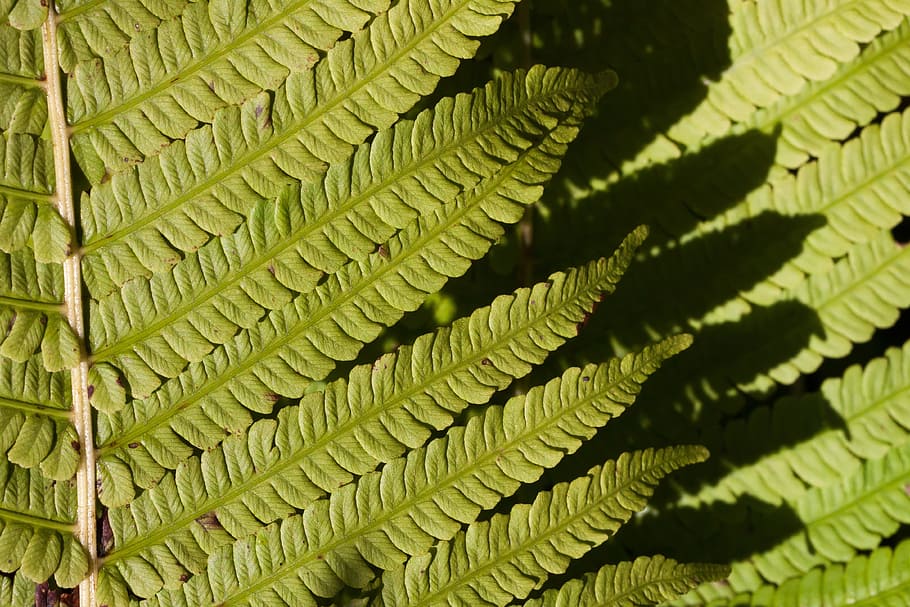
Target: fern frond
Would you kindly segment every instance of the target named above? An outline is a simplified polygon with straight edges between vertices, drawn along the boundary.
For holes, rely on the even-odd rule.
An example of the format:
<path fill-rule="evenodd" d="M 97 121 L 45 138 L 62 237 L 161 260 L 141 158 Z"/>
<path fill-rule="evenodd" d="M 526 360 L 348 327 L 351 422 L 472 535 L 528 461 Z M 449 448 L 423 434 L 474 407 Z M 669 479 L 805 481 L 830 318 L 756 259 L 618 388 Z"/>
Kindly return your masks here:
<path fill-rule="evenodd" d="M 59 262 L 69 253 L 71 239 L 70 230 L 52 204 L 52 196 L 54 177 L 50 146 L 46 140 L 21 132 L 0 133 L 0 212 L 0 324 L 0 357 L 23 363 L 40 349 L 48 370 L 55 371 L 71 367 L 78 356 L 78 343 L 63 315 L 62 299 L 63 275 L 61 267 L 47 262 Z"/>
<path fill-rule="evenodd" d="M 148 36 L 160 23 L 180 14 L 188 4 L 189 0 L 170 0 L 163 2 L 152 0 L 63 0 L 57 2 L 58 16 L 58 41 L 60 66 L 67 73 L 72 73 L 79 61 L 90 61 L 109 56 L 129 44 L 132 39 L 139 36 Z"/>
<path fill-rule="evenodd" d="M 475 334 L 477 323 L 489 323 L 487 307 L 481 310 L 476 320 L 467 323 L 452 337 L 445 331 L 443 341 L 429 350 L 435 356 L 433 382 L 440 382 L 441 397 L 457 397 L 460 390 L 467 390 L 454 403 L 489 397 L 493 390 L 505 387 L 512 376 L 522 376 L 531 370 L 528 363 L 542 360 L 546 352 L 556 348 L 574 334 L 576 323 L 580 323 L 602 293 L 611 291 L 630 260 L 633 252 L 644 236 L 644 231 L 640 230 L 630 237 L 612 261 L 601 260 L 581 270 L 553 276 L 552 283 L 543 283 L 531 291 L 522 290 L 515 296 L 501 300 L 495 307 L 497 323 L 484 332 L 488 338 L 460 355 L 444 354 L 453 337 L 470 337 Z M 102 499 L 111 506 L 132 495 L 132 485 L 122 486 L 129 478 L 129 470 L 143 478 L 149 478 L 151 462 L 174 469 L 189 452 L 185 442 L 211 444 L 224 436 L 224 429 L 217 424 L 231 419 L 214 407 L 227 410 L 226 398 L 238 398 L 244 394 L 223 390 L 211 390 L 196 397 L 203 399 L 202 408 L 184 410 L 174 415 L 167 403 L 189 404 L 187 399 L 158 400 L 158 408 L 141 409 L 137 407 L 115 416 L 99 416 L 98 434 L 102 441 L 101 466 Z M 503 371 L 512 370 L 510 375 L 488 375 L 491 386 L 481 383 L 465 368 L 458 383 L 447 389 L 447 378 L 443 373 L 457 371 L 465 359 L 474 367 L 483 361 L 470 357 L 475 347 L 489 356 L 501 356 Z M 412 378 L 406 383 L 418 383 L 426 390 L 431 388 L 418 372 L 406 366 L 399 371 L 389 371 L 391 378 L 403 373 Z M 434 343 L 428 336 L 417 346 L 422 350 Z M 210 381 L 217 379 L 224 385 L 226 378 L 215 370 Z M 134 460 L 140 455 L 150 461 L 141 466 Z M 160 477 L 160 473 L 144 483 L 148 487 Z M 549 318 L 554 312 L 563 316 L 556 321 Z M 432 254 L 432 248 L 423 247 L 423 254 Z M 290 353 L 283 351 L 281 361 L 288 359 Z M 371 398 L 363 401 L 365 406 L 372 402 L 380 403 Z M 341 390 L 338 396 L 343 398 L 347 390 Z M 346 406 L 341 399 L 335 406 Z M 371 303 L 367 311 L 376 308 Z"/>
<path fill-rule="evenodd" d="M 894 228 L 910 210 L 907 202 L 910 192 L 910 112 L 888 114 L 843 145 L 830 144 L 824 147 L 818 161 L 803 165 L 796 175 L 787 174 L 770 180 L 728 211 L 691 229 L 676 229 L 695 222 L 692 213 L 673 211 L 679 201 L 671 200 L 656 203 L 662 226 L 668 231 L 679 235 L 681 243 L 695 243 L 713 235 L 723 236 L 724 231 L 761 227 L 759 223 L 769 212 L 790 221 L 779 238 L 802 248 L 786 257 L 784 263 L 762 279 L 742 289 L 740 295 L 752 304 L 770 305 L 786 296 L 785 292 L 797 288 L 809 275 L 826 273 L 854 246 L 874 240 L 884 231 Z M 662 270 L 671 279 L 676 275 L 681 282 L 698 270 L 694 266 L 705 262 L 699 258 L 682 272 L 675 268 Z M 824 218 L 824 224 L 805 235 L 805 224 L 798 219 Z M 642 213 L 638 210 L 632 212 L 632 219 L 643 220 Z M 740 240 L 730 238 L 728 246 L 735 246 Z M 674 262 L 674 255 L 671 250 L 667 257 Z M 665 312 L 654 317 L 669 317 Z M 718 289 L 710 291 L 715 298 Z"/>
<path fill-rule="evenodd" d="M 41 60 L 42 52 L 40 32 L 36 30 L 22 31 L 15 28 L 6 23 L 0 23 L 0 48 L 4 49 L 4 53 L 0 53 L 0 82 L 34 86 L 41 75 Z"/>
<path fill-rule="evenodd" d="M 889 327 L 896 322 L 900 309 L 910 306 L 910 256 L 905 248 L 896 244 L 888 231 L 883 231 L 868 243 L 855 247 L 827 273 L 812 277 L 795 290 L 796 298 L 818 313 L 820 323 L 825 331 L 824 336 L 813 336 L 804 350 L 788 361 L 771 370 L 768 375 L 781 383 L 791 383 L 802 373 L 810 373 L 816 370 L 823 359 L 843 357 L 851 351 L 854 344 L 868 342 L 876 329 Z"/>
<path fill-rule="evenodd" d="M 778 290 L 796 286 L 808 274 L 818 274 L 830 270 L 836 260 L 846 254 L 853 245 L 874 240 L 881 231 L 893 228 L 910 212 L 908 177 L 910 173 L 910 112 L 888 114 L 881 122 L 868 127 L 842 146 L 828 145 L 821 151 L 818 161 L 802 166 L 797 174 L 772 181 L 717 221 L 707 223 L 706 227 L 741 219 L 765 210 L 773 210 L 786 216 L 818 214 L 826 218 L 826 224 L 805 237 L 803 250 L 792 258 L 777 272 L 745 294 L 746 298 L 757 303 L 766 303 Z"/>
<path fill-rule="evenodd" d="M 53 189 L 53 162 L 48 141 L 25 133 L 7 132 L 0 139 L 0 165 L 4 171 L 0 180 L 0 251 L 11 253 L 25 248 L 30 242 L 33 232 L 40 229 L 48 239 L 45 246 L 33 247 L 35 256 L 42 262 L 60 262 L 69 250 L 70 236 L 66 225 L 51 205 L 51 193 Z"/>
<path fill-rule="evenodd" d="M 743 391 L 762 398 L 777 384 L 790 385 L 803 374 L 815 371 L 826 358 L 839 358 L 849 354 L 855 344 L 869 341 L 876 329 L 891 326 L 896 320 L 900 310 L 910 304 L 910 253 L 896 244 L 889 232 L 882 232 L 874 241 L 856 246 L 827 273 L 812 276 L 779 300 L 780 310 L 792 310 L 787 314 L 760 314 L 776 308 L 751 307 L 742 300 L 734 299 L 705 317 L 704 329 L 731 319 L 739 321 L 740 332 L 732 337 L 724 332 L 704 333 L 693 353 L 652 382 L 652 398 L 674 402 L 685 399 L 691 403 L 723 401 L 727 409 L 736 409 L 743 404 Z M 761 347 L 745 349 L 730 343 L 729 339 L 744 340 L 757 339 Z M 656 421 L 662 428 L 668 428 L 678 421 L 672 416 Z M 623 310 L 607 305 L 611 314 L 624 315 Z M 636 340 L 647 339 L 646 328 L 640 332 Z M 768 321 L 773 321 L 776 328 L 772 334 L 768 330 Z M 631 302 L 623 301 L 618 304 L 627 307 Z"/>
<path fill-rule="evenodd" d="M 166 270 L 179 260 L 180 252 L 200 247 L 214 234 L 230 233 L 256 203 L 279 195 L 283 186 L 294 179 L 311 182 L 323 176 L 327 163 L 344 161 L 375 129 L 388 127 L 434 86 L 441 76 L 452 74 L 460 59 L 470 57 L 478 44 L 472 37 L 491 34 L 512 10 L 514 0 L 450 0 L 429 4 L 413 0 L 405 0 L 372 21 L 369 28 L 333 47 L 313 69 L 293 74 L 275 93 L 271 109 L 266 94 L 239 106 L 220 110 L 211 125 L 198 128 L 142 164 L 94 188 L 82 207 L 85 250 L 85 279 L 94 297 L 103 296 L 132 278 Z M 81 167 L 91 175 L 104 168 Z"/>
<path fill-rule="evenodd" d="M 561 607 L 566 606 L 589 607 L 628 607 L 660 604 L 677 598 L 702 583 L 721 579 L 729 575 L 729 568 L 721 565 L 693 564 L 683 564 L 662 556 L 639 557 L 634 561 L 605 566 L 595 573 L 586 574 L 583 578 L 569 581 L 559 588 L 545 591 L 539 598 L 526 601 L 523 607 Z"/>
<path fill-rule="evenodd" d="M 250 423 L 248 410 L 270 411 L 279 395 L 299 398 L 312 379 L 321 379 L 334 367 L 334 360 L 354 358 L 362 343 L 373 339 L 380 328 L 398 320 L 405 311 L 418 308 L 427 294 L 442 286 L 449 276 L 465 272 L 471 259 L 480 258 L 503 231 L 497 220 L 515 222 L 521 217 L 523 206 L 537 199 L 540 187 L 559 166 L 557 154 L 575 134 L 556 131 L 554 140 L 548 139 L 501 172 L 432 214 L 421 217 L 366 260 L 349 264 L 313 291 L 298 298 L 251 329 L 240 334 L 201 363 L 194 364 L 147 400 L 135 402 L 124 412 L 99 416 L 98 431 L 103 456 L 112 455 L 130 462 L 139 452 L 124 449 L 128 444 L 146 437 L 172 445 L 185 440 L 196 446 L 210 446 L 225 436 L 225 430 L 243 431 Z M 102 456 L 101 486 L 113 489 L 114 469 L 105 469 L 105 460 L 120 471 L 115 474 L 123 481 L 123 465 Z M 147 487 L 161 475 L 149 457 L 142 464 L 129 466 L 148 480 L 139 484 Z M 622 250 L 626 256 L 644 234 L 640 230 Z M 132 494 L 132 488 L 120 487 L 118 500 Z M 173 461 L 173 454 L 163 453 L 153 460 Z M 119 503 L 106 496 L 104 503 Z M 128 375 L 132 386 L 136 375 Z"/>
<path fill-rule="evenodd" d="M 177 355 L 183 360 L 200 361 L 215 345 L 226 342 L 241 327 L 249 328 L 267 310 L 285 305 L 295 294 L 309 292 L 326 273 L 332 274 L 351 259 L 361 260 L 419 214 L 427 214 L 496 172 L 544 137 L 552 138 L 575 131 L 582 117 L 612 81 L 610 77 L 595 78 L 572 71 L 538 68 L 504 77 L 470 95 L 445 100 L 412 122 L 399 122 L 393 130 L 380 132 L 371 144 L 360 147 L 350 161 L 332 167 L 320 185 L 286 188 L 278 200 L 257 205 L 247 223 L 231 236 L 213 241 L 166 273 L 154 275 L 149 282 L 134 280 L 98 303 L 92 313 L 93 362 L 128 367 L 138 351 L 144 359 Z M 490 99 L 499 100 L 494 109 L 488 109 Z M 575 109 L 566 113 L 570 98 Z"/>
<path fill-rule="evenodd" d="M 749 125 L 781 125 L 780 135 L 777 140 L 776 163 L 791 169 L 799 168 L 811 158 L 820 156 L 831 142 L 845 141 L 858 127 L 865 127 L 881 113 L 891 112 L 899 106 L 902 98 L 910 94 L 910 51 L 905 43 L 910 33 L 910 20 L 904 19 L 898 28 L 876 38 L 863 48 L 855 59 L 841 64 L 833 77 L 825 81 L 811 83 L 795 95 L 786 97 L 767 109 L 760 110 L 746 124 L 734 126 L 733 132 Z"/>
<path fill-rule="evenodd" d="M 706 607 L 817 607 L 841 605 L 850 605 L 854 607 L 905 607 L 910 601 L 910 541 L 903 541 L 895 548 L 885 547 L 879 548 L 867 555 L 857 555 L 845 565 L 838 564 L 813 569 L 803 576 L 789 580 L 778 587 L 764 586 L 752 593 L 740 595 L 727 599 L 719 599 L 708 602 Z"/>
<path fill-rule="evenodd" d="M 746 420 L 734 421 L 725 426 L 723 439 L 728 456 L 735 461 L 751 460 L 751 454 L 763 454 L 762 445 L 769 443 L 789 446 L 761 456 L 753 463 L 736 465 L 718 482 L 703 489 L 686 504 L 719 501 L 732 502 L 737 496 L 752 495 L 765 502 L 777 504 L 798 499 L 810 487 L 822 487 L 858 469 L 863 460 L 883 457 L 889 449 L 910 441 L 910 405 L 906 397 L 910 384 L 910 343 L 900 349 L 891 349 L 881 358 L 874 359 L 864 369 L 854 364 L 841 378 L 826 380 L 818 393 L 782 398 L 771 407 L 761 407 Z M 819 420 L 834 413 L 839 420 L 827 428 Z"/>
<path fill-rule="evenodd" d="M 525 550 L 549 559 L 550 571 L 564 565 L 570 557 L 586 551 L 591 546 L 578 542 L 576 535 L 586 536 L 589 541 L 602 541 L 638 508 L 642 507 L 659 479 L 679 466 L 704 459 L 704 450 L 697 448 L 676 448 L 627 454 L 601 468 L 595 468 L 590 475 L 555 487 L 554 491 L 540 494 L 534 505 L 521 505 L 513 509 L 514 524 L 507 515 L 494 516 L 496 531 L 504 532 L 498 547 L 508 551 L 509 531 L 515 529 L 526 541 Z M 144 603 L 149 607 L 184 607 L 222 602 L 226 605 L 259 604 L 263 601 L 276 605 L 315 605 L 314 595 L 330 597 L 341 589 L 341 579 L 349 577 L 345 558 L 357 558 L 353 548 L 340 555 L 329 553 L 322 558 L 313 558 L 306 568 L 275 583 L 284 563 L 293 562 L 301 552 L 308 551 L 318 556 L 325 537 L 324 530 L 314 524 L 307 530 L 304 515 L 284 519 L 280 524 L 271 525 L 255 535 L 220 549 L 210 558 L 207 573 L 193 578 L 176 592 L 162 592 Z M 436 556 L 449 549 L 456 552 L 465 550 L 465 533 L 460 531 L 453 541 L 437 544 Z M 489 521 L 470 526 L 467 532 L 473 540 L 489 534 L 491 541 L 495 536 Z M 478 560 L 491 560 L 490 566 L 504 565 L 495 561 L 497 556 L 509 557 L 513 554 L 496 555 L 494 545 L 488 545 L 493 551 L 475 555 Z M 413 575 L 412 566 L 385 573 L 387 579 Z M 546 540 L 535 541 L 530 528 L 543 532 Z M 452 578 L 435 576 L 433 581 L 442 584 L 448 579 L 456 579 L 456 571 L 451 571 Z M 535 575 L 547 575 L 531 557 Z M 467 562 L 457 562 L 452 569 L 467 570 Z M 427 555 L 410 560 L 410 564 L 431 560 Z M 435 567 L 445 569 L 447 564 L 436 562 Z M 369 578 L 348 582 L 367 583 Z M 569 526 L 573 535 L 559 526 Z M 410 586 L 412 596 L 417 587 Z"/>
<path fill-rule="evenodd" d="M 29 471 L 0 459 L 0 571 L 7 572 L 19 571 L 30 580 L 41 582 L 53 575 L 60 586 L 73 587 L 87 574 L 88 562 L 84 549 L 73 535 L 76 500 L 75 490 L 67 483 L 55 483 L 34 470 Z"/>
<path fill-rule="evenodd" d="M 890 450 L 883 458 L 866 461 L 861 468 L 835 484 L 810 490 L 794 502 L 793 506 L 804 527 L 769 550 L 752 555 L 748 560 L 735 563 L 729 581 L 732 592 L 756 590 L 756 580 L 765 580 L 777 584 L 806 573 L 814 567 L 833 563 L 850 561 L 858 551 L 875 549 L 883 538 L 892 535 L 902 523 L 910 522 L 910 497 L 905 489 L 910 480 L 910 442 Z"/>
<path fill-rule="evenodd" d="M 860 45 L 871 41 L 884 30 L 894 30 L 910 11 L 910 5 L 903 1 L 867 0 L 851 3 L 816 0 L 798 4 L 777 0 L 763 3 L 739 2 L 732 8 L 730 52 L 732 65 L 724 71 L 719 81 L 708 87 L 707 99 L 675 130 L 686 129 L 691 132 L 683 137 L 669 130 L 670 139 L 693 141 L 692 131 L 701 133 L 695 139 L 701 139 L 706 135 L 719 135 L 730 129 L 731 123 L 747 121 L 756 109 L 767 107 L 786 96 L 795 94 L 808 83 L 828 80 L 836 74 L 838 64 L 854 59 L 860 52 Z"/>
<path fill-rule="evenodd" d="M 77 64 L 69 80 L 67 107 L 73 134 L 71 144 L 81 166 L 92 167 L 89 177 L 97 177 L 96 169 L 115 174 L 142 160 L 204 123 L 212 123 L 215 111 L 228 105 L 239 104 L 266 90 L 276 90 L 291 73 L 309 69 L 346 33 L 358 32 L 374 16 L 388 9 L 389 0 L 360 1 L 306 0 L 276 4 L 263 0 L 247 4 L 195 1 L 176 18 L 163 22 L 152 31 L 131 38 L 127 46 L 101 60 Z"/>
<path fill-rule="evenodd" d="M 109 512 L 115 547 L 106 557 L 102 576 L 115 567 L 115 575 L 147 596 L 159 586 L 173 587 L 173 568 L 180 562 L 182 573 L 202 571 L 205 557 L 229 536 L 211 533 L 195 552 L 161 549 L 161 543 L 187 545 L 205 529 L 204 517 L 210 517 L 233 538 L 241 538 L 301 508 L 306 508 L 305 526 L 316 523 L 324 537 L 317 553 L 301 549 L 294 561 L 283 563 L 281 577 L 294 576 L 321 555 L 349 552 L 351 544 L 370 563 L 388 569 L 400 564 L 407 556 L 423 552 L 437 539 L 450 539 L 462 523 L 472 523 L 481 509 L 490 508 L 524 482 L 533 482 L 545 468 L 553 465 L 633 401 L 642 381 L 665 359 L 690 343 L 682 336 L 605 365 L 570 370 L 563 376 L 500 407 L 495 407 L 404 458 L 391 459 L 425 442 L 430 424 L 440 427 L 439 418 L 452 416 L 467 404 L 455 396 L 419 406 L 418 386 L 400 385 L 396 393 L 374 396 L 379 414 L 354 416 L 346 410 L 358 401 L 328 398 L 339 390 L 330 384 L 325 393 L 306 396 L 299 410 L 291 408 L 279 415 L 279 422 L 257 422 L 246 437 L 226 441 L 222 448 L 182 465 L 176 475 L 131 502 L 129 509 L 114 509 Z M 490 351 L 473 354 L 469 372 L 451 373 L 444 382 L 464 392 L 463 379 L 481 373 L 501 357 Z M 344 557 L 349 577 L 370 577 L 370 567 Z M 332 493 L 330 500 L 311 503 L 324 490 Z M 201 493 L 194 486 L 200 477 L 208 491 Z M 177 524 L 147 525 L 157 520 L 174 520 Z M 227 467 L 227 462 L 245 460 L 248 465 Z M 139 561 L 148 564 L 145 571 L 132 566 Z M 367 474 L 351 485 L 353 474 Z M 381 472 L 367 473 L 388 461 Z M 372 369 L 388 365 L 380 358 Z M 431 385 L 424 395 L 440 392 Z M 157 573 L 157 582 L 149 575 L 148 567 Z M 357 387 L 337 382 L 350 392 Z M 374 372 L 373 385 L 383 385 Z M 179 505 L 166 512 L 163 504 Z M 417 361 L 404 351 L 404 360 Z M 445 416 L 434 413 L 444 406 Z"/>
<path fill-rule="evenodd" d="M 550 491 L 539 494 L 533 503 L 516 505 L 508 515 L 495 515 L 488 521 L 473 524 L 450 541 L 437 543 L 434 553 L 411 558 L 405 566 L 385 573 L 380 603 L 387 607 L 447 604 L 506 605 L 515 598 L 524 598 L 552 574 L 564 572 L 572 558 L 578 558 L 610 536 L 637 511 L 643 508 L 659 480 L 680 467 L 705 460 L 707 453 L 702 447 L 676 447 L 623 454 L 618 460 L 610 462 L 569 483 L 560 483 Z"/>
<path fill-rule="evenodd" d="M 833 142 L 843 142 L 858 128 L 866 127 L 881 113 L 891 112 L 899 106 L 901 97 L 910 94 L 910 51 L 905 44 L 910 32 L 910 22 L 905 18 L 895 30 L 877 37 L 864 47 L 856 58 L 840 63 L 836 73 L 829 79 L 809 83 L 797 92 L 786 96 L 769 106 L 754 112 L 749 118 L 733 124 L 723 133 L 705 137 L 702 129 L 690 129 L 684 117 L 671 131 L 677 139 L 674 144 L 684 146 L 688 155 L 707 149 L 722 138 L 745 133 L 751 130 L 770 132 L 777 128 L 775 164 L 797 170 L 811 159 L 821 156 Z M 665 151 L 663 155 L 651 160 L 665 160 L 676 155 Z"/>
<path fill-rule="evenodd" d="M 45 368 L 49 371 L 57 371 L 71 368 L 79 355 L 79 343 L 63 315 L 63 275 L 61 265 L 37 263 L 29 250 L 22 250 L 12 254 L 0 253 L 0 322 L 5 327 L 0 333 L 0 357 L 19 362 L 26 362 L 40 349 Z M 56 221 L 62 221 L 56 211 L 47 206 L 48 212 L 54 215 Z M 64 226 L 64 234 L 69 230 Z M 0 230 L 3 222 L 0 218 Z"/>

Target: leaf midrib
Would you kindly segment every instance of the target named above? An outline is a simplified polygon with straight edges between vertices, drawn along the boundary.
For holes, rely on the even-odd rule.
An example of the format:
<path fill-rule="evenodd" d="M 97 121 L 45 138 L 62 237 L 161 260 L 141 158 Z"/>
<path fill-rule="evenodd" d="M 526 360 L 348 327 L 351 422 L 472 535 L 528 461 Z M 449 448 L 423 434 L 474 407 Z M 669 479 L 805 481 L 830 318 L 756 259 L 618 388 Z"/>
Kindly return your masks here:
<path fill-rule="evenodd" d="M 0 397 L 0 408 L 4 407 L 29 414 L 40 415 L 68 421 L 72 419 L 72 413 L 70 409 L 63 409 L 44 403 L 31 402 L 13 399 L 4 397 Z"/>
<path fill-rule="evenodd" d="M 4 72 L 0 72 L 0 83 L 8 83 L 20 86 L 26 88 L 36 88 L 45 89 L 47 88 L 46 81 L 39 77 L 34 78 L 22 75 Z"/>
<path fill-rule="evenodd" d="M 18 510 L 13 511 L 5 508 L 0 508 L 0 519 L 4 519 L 11 522 L 29 526 L 58 531 L 70 534 L 74 533 L 75 523 L 67 522 L 26 514 Z"/>
<path fill-rule="evenodd" d="M 907 263 L 910 259 L 910 247 L 901 248 L 891 241 L 887 245 L 890 249 L 883 258 L 870 264 L 860 257 L 854 265 L 859 268 L 860 272 L 854 272 L 852 266 L 849 275 L 848 285 L 842 287 L 829 297 L 825 298 L 823 303 L 815 308 L 820 316 L 830 306 L 834 305 L 854 291 L 864 288 L 872 288 L 879 276 L 900 267 L 901 262 Z M 883 298 L 883 302 L 890 307 L 898 306 Z M 868 244 L 877 245 L 876 241 L 872 240 L 861 244 Z M 863 317 L 861 317 L 864 322 L 875 323 Z M 812 292 L 805 295 L 812 301 Z M 862 271 L 871 265 L 875 266 L 866 271 Z M 832 278 L 836 281 L 841 277 L 833 276 Z M 859 316 L 851 310 L 851 316 Z M 867 249 L 873 256 L 876 252 Z M 832 273 L 837 271 L 836 265 Z M 805 290 L 799 287 L 800 292 Z M 817 276 L 828 276 L 826 274 Z"/>
<path fill-rule="evenodd" d="M 883 605 L 890 605 L 889 598 L 896 597 L 905 600 L 910 592 L 910 577 L 903 579 L 898 579 L 896 583 L 890 584 L 892 576 L 888 576 L 885 583 L 891 586 L 883 591 L 879 579 L 874 580 L 877 587 L 873 590 L 868 590 L 867 595 L 860 599 L 856 600 L 854 595 L 855 602 L 850 602 L 850 607 L 860 607 L 864 606 L 879 607 Z M 898 556 L 893 553 L 890 563 L 894 571 L 895 560 Z"/>
<path fill-rule="evenodd" d="M 0 196 L 5 196 L 43 203 L 51 204 L 56 201 L 56 196 L 45 192 L 37 192 L 17 187 L 0 184 Z"/>
<path fill-rule="evenodd" d="M 65 312 L 65 307 L 63 302 L 46 302 L 0 295 L 0 306 L 36 311 L 51 314 L 59 314 Z"/>
<path fill-rule="evenodd" d="M 421 42 L 428 38 L 473 0 L 460 0 L 428 29 L 421 32 L 408 43 L 399 47 L 385 62 L 377 62 L 376 67 L 363 77 L 355 79 L 353 86 L 343 90 L 336 88 L 334 100 L 328 101 L 295 123 L 289 124 L 284 134 L 274 134 L 271 140 L 258 149 L 235 160 L 226 168 L 217 171 L 206 179 L 192 187 L 181 196 L 132 223 L 129 227 L 116 230 L 84 246 L 85 255 L 99 249 L 133 232 L 146 227 L 164 215 L 209 189 L 232 174 L 241 171 L 287 141 L 293 138 L 308 125 L 323 117 L 336 107 L 342 104 L 356 92 L 372 83 L 382 73 L 387 71 Z M 328 55 L 319 63 L 328 60 Z"/>

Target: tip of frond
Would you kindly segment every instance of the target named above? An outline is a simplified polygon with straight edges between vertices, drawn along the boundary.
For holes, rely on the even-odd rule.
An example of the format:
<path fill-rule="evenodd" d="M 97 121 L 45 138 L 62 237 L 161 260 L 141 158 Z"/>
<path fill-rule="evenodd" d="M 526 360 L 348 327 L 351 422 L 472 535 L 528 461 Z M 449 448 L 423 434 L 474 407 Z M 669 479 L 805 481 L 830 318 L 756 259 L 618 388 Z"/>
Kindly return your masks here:
<path fill-rule="evenodd" d="M 694 338 L 693 335 L 686 333 L 671 336 L 661 341 L 661 344 L 667 353 L 668 356 L 673 356 L 691 347 L 694 342 Z"/>
<path fill-rule="evenodd" d="M 636 227 L 626 238 L 623 242 L 634 242 L 636 247 L 641 245 L 648 237 L 650 230 L 647 225 L 642 224 Z"/>
<path fill-rule="evenodd" d="M 697 584 L 709 582 L 715 582 L 723 580 L 730 576 L 732 569 L 729 565 L 724 564 L 702 563 L 692 563 L 687 565 L 688 573 L 689 577 Z"/>
<path fill-rule="evenodd" d="M 710 456 L 710 451 L 704 445 L 689 445 L 681 447 L 686 450 L 688 455 L 686 464 L 687 463 L 688 465 L 705 462 Z"/>

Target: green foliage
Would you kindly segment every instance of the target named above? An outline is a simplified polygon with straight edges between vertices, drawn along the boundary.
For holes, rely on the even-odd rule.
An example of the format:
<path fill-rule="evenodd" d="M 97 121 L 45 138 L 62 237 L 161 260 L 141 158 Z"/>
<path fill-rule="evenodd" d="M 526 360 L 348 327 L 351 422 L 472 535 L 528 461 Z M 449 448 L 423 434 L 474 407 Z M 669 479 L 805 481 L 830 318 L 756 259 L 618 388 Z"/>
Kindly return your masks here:
<path fill-rule="evenodd" d="M 910 4 L 905 0 L 532 0 L 60 1 L 51 10 L 36 0 L 0 0 L 0 454 L 0 607 L 67 603 L 77 583 L 83 606 L 148 606 L 373 604 L 570 605 L 908 605 L 909 359 L 904 311 L 910 304 L 910 251 L 904 243 L 910 196 Z"/>
<path fill-rule="evenodd" d="M 903 580 L 908 511 L 906 309 L 910 303 L 906 232 L 910 183 L 908 179 L 909 7 L 906 2 L 806 2 L 696 1 L 643 3 L 591 0 L 532 4 L 533 60 L 618 71 L 619 82 L 568 154 L 566 164 L 537 207 L 533 248 L 538 273 L 579 261 L 631 225 L 650 223 L 652 247 L 640 253 L 621 289 L 601 307 L 580 338 L 559 353 L 564 366 L 636 350 L 657 337 L 679 331 L 692 332 L 695 344 L 647 383 L 636 407 L 597 436 L 610 454 L 643 444 L 700 443 L 712 450 L 709 462 L 675 477 L 676 483 L 659 491 L 647 510 L 586 564 L 657 552 L 679 559 L 732 563 L 732 575 L 724 582 L 703 582 L 677 605 L 910 605 L 910 592 Z M 480 268 L 472 283 L 454 283 L 443 296 L 457 310 L 489 291 L 486 278 L 514 268 L 507 263 Z M 507 69 L 518 55 L 521 28 L 508 26 L 489 46 L 488 68 Z M 602 456 L 604 450 L 588 446 L 578 454 L 579 467 Z M 546 477 L 558 483 L 579 469 L 568 462 Z M 507 243 L 497 254 L 520 265 L 521 248 Z"/>
<path fill-rule="evenodd" d="M 489 605 L 524 600 L 642 510 L 662 476 L 708 457 L 702 446 L 638 450 L 599 460 L 591 470 L 526 500 L 521 494 L 633 403 L 643 384 L 665 361 L 692 345 L 690 336 L 668 334 L 629 353 L 566 369 L 535 387 L 517 383 L 582 330 L 598 303 L 613 292 L 648 234 L 633 224 L 601 252 L 506 293 L 377 357 L 362 351 L 487 253 L 542 195 L 581 127 L 616 81 L 614 72 L 524 66 L 452 96 L 433 94 L 440 80 L 452 75 L 515 10 L 516 0 L 365 0 L 231 1 L 72 0 L 55 3 L 0 0 L 0 167 L 0 550 L 0 607 L 78 603 L 90 607 L 387 603 L 481 595 Z M 679 595 L 697 579 L 720 579 L 725 566 L 681 565 L 654 556 L 655 570 L 621 575 L 616 586 L 646 604 Z M 423 588 L 423 565 L 440 574 Z"/>

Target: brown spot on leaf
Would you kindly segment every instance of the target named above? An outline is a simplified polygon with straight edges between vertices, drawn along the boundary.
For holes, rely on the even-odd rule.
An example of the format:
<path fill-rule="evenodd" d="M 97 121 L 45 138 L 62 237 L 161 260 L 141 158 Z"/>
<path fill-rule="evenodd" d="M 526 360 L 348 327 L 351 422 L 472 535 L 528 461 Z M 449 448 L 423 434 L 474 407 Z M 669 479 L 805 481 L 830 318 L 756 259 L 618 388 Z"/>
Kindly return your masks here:
<path fill-rule="evenodd" d="M 139 443 L 135 442 L 132 442 L 128 444 L 128 448 L 133 449 L 135 449 L 139 447 Z"/>
<path fill-rule="evenodd" d="M 75 440 L 71 441 L 71 446 L 76 452 L 80 452 L 81 450 L 81 446 L 79 442 Z"/>
<path fill-rule="evenodd" d="M 90 400 L 93 396 L 95 390 L 95 386 L 93 385 L 89 385 L 87 389 L 87 395 Z"/>
<path fill-rule="evenodd" d="M 388 247 L 384 244 L 382 244 L 377 248 L 379 256 L 385 259 L 389 259 L 389 254 Z"/>
<path fill-rule="evenodd" d="M 195 519 L 206 531 L 215 531 L 223 529 L 214 511 L 211 511 Z"/>
<path fill-rule="evenodd" d="M 481 364 L 484 366 L 488 366 L 492 365 L 492 363 L 489 358 L 484 358 L 483 360 L 482 358 Z"/>

